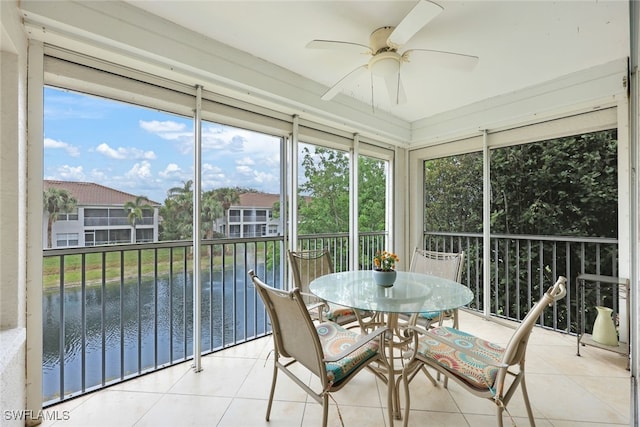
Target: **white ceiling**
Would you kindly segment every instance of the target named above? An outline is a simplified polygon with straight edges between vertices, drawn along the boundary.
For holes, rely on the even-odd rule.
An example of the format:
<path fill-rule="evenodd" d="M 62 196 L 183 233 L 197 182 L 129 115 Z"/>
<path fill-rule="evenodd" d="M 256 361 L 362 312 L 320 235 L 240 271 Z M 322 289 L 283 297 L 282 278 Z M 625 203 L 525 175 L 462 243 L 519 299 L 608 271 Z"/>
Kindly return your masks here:
<path fill-rule="evenodd" d="M 407 98 L 405 105 L 392 106 L 382 83 L 374 81 L 374 106 L 409 122 L 523 88 L 580 70 L 629 56 L 628 2 L 620 0 L 588 1 L 570 0 L 554 1 L 462 1 L 438 0 L 444 11 L 415 35 L 401 50 L 420 48 L 458 52 L 479 56 L 481 60 L 471 73 L 447 69 L 413 55 L 411 62 L 402 65 L 401 76 Z M 308 49 L 305 44 L 314 39 L 329 39 L 355 42 L 368 45 L 370 32 L 382 26 L 396 26 L 415 5 L 416 1 L 153 1 L 131 0 L 132 5 L 308 78 L 329 87 L 358 66 L 368 63 L 368 56 L 351 52 Z M 370 104 L 372 95 L 370 75 L 366 75 L 341 93 Z M 333 102 L 339 102 L 340 94 Z"/>

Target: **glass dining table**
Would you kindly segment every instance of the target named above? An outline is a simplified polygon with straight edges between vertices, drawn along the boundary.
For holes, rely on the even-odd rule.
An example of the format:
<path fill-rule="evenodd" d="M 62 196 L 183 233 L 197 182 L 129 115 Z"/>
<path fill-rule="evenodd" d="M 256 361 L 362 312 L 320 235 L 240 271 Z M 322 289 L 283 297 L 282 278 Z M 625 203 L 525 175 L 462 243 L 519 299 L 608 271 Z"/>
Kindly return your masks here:
<path fill-rule="evenodd" d="M 473 292 L 467 287 L 454 281 L 420 273 L 398 271 L 394 286 L 384 287 L 375 284 L 372 270 L 359 270 L 334 273 L 318 277 L 310 283 L 310 291 L 318 297 L 331 303 L 353 308 L 358 312 L 370 313 L 368 319 L 358 316 L 359 325 L 366 333 L 377 326 L 386 325 L 389 329 L 385 339 L 386 352 L 391 368 L 386 374 L 387 380 L 392 382 L 392 397 L 394 418 L 400 419 L 399 392 L 399 382 L 395 376 L 401 372 L 401 362 L 402 352 L 411 341 L 410 335 L 407 331 L 408 322 L 400 322 L 401 317 L 408 318 L 415 313 L 452 310 L 468 304 L 473 298 Z"/>

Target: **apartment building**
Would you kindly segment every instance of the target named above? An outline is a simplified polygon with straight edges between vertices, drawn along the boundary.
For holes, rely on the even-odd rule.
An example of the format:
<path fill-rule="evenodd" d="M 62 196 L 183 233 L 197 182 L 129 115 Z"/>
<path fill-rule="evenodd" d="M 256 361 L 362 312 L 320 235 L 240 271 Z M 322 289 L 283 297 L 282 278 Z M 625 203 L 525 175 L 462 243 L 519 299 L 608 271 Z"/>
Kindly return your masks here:
<path fill-rule="evenodd" d="M 128 219 L 128 212 L 123 206 L 128 202 L 134 202 L 138 196 L 98 184 L 89 182 L 80 182 L 45 180 L 43 186 L 45 192 L 50 188 L 56 188 L 66 190 L 77 202 L 77 208 L 72 212 L 59 214 L 52 227 L 51 248 L 89 246 L 143 242 L 158 242 L 159 208 L 161 204 L 148 200 L 147 204 L 153 207 L 153 210 L 143 209 L 143 217 L 136 221 L 134 237 L 133 228 Z M 43 220 L 43 247 L 48 248 L 48 213 L 44 211 Z"/>
<path fill-rule="evenodd" d="M 244 237 L 252 237 L 271 236 L 278 235 L 281 231 L 282 226 L 279 219 L 273 217 L 273 208 L 275 203 L 280 201 L 280 195 L 267 193 L 250 192 L 239 195 L 240 203 L 231 206 L 228 212 L 227 221 L 229 225 L 229 237 L 241 238 Z M 224 224 L 218 224 L 218 231 L 224 234 Z"/>

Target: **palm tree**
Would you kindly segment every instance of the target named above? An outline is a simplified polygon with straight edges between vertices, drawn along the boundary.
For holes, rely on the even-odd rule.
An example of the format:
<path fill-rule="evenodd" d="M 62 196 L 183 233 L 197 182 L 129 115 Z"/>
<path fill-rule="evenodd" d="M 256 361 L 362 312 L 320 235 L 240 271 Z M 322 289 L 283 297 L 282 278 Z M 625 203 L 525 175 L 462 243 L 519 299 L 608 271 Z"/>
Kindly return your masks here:
<path fill-rule="evenodd" d="M 230 234 L 228 220 L 228 211 L 231 205 L 236 204 L 240 202 L 239 194 L 237 189 L 226 187 L 215 190 L 213 190 L 215 194 L 216 199 L 220 202 L 222 206 L 224 211 L 225 227 L 225 233 L 228 238 Z"/>
<path fill-rule="evenodd" d="M 66 190 L 52 187 L 43 192 L 43 202 L 44 210 L 48 213 L 47 236 L 47 247 L 52 248 L 52 231 L 53 223 L 57 220 L 60 213 L 68 213 L 74 211 L 77 206 L 77 200 Z"/>
<path fill-rule="evenodd" d="M 161 210 L 161 214 L 163 218 L 163 227 L 162 236 L 163 240 L 177 240 L 192 239 L 193 197 L 192 180 L 184 181 L 182 186 L 172 187 L 167 192 L 167 197 Z"/>
<path fill-rule="evenodd" d="M 211 190 L 204 193 L 202 199 L 202 227 L 205 232 L 205 239 L 212 239 L 214 234 L 216 220 L 223 216 L 223 207 L 219 200 L 216 199 L 215 190 Z"/>
<path fill-rule="evenodd" d="M 137 236 L 136 235 L 136 229 L 137 221 L 143 219 L 143 210 L 151 210 L 154 208 L 148 204 L 148 197 L 140 195 L 136 197 L 135 201 L 129 201 L 124 204 L 123 209 L 128 212 L 127 219 L 133 230 L 132 235 L 132 243 L 136 243 Z"/>

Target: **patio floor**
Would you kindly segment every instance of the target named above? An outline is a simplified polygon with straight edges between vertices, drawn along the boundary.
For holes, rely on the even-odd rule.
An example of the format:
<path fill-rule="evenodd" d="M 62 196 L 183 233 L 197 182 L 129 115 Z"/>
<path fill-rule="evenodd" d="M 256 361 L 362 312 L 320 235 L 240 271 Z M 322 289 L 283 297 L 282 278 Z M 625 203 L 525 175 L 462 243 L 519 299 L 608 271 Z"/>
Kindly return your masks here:
<path fill-rule="evenodd" d="M 265 360 L 272 346 L 272 339 L 268 337 L 207 356 L 202 358 L 203 372 L 193 373 L 190 362 L 171 367 L 49 408 L 60 416 L 64 410 L 67 420 L 42 422 L 42 426 L 203 426 L 225 427 L 260 426 L 320 426 L 322 408 L 284 375 L 280 375 L 270 422 L 264 420 L 272 372 L 272 359 Z M 576 337 L 535 328 L 528 348 L 527 383 L 537 427 L 600 426 L 628 426 L 630 422 L 630 377 L 624 356 L 592 347 L 582 347 L 580 357 L 576 357 Z M 491 402 L 471 395 L 451 381 L 448 389 L 433 386 L 423 376 L 412 382 L 410 426 L 496 426 L 494 407 Z M 387 426 L 386 411 L 386 386 L 365 369 L 341 391 L 332 394 L 335 400 L 330 403 L 329 426 L 341 426 L 336 401 L 345 426 Z M 460 324 L 462 329 L 504 345 L 512 332 L 510 328 L 461 311 Z M 505 413 L 504 426 L 529 425 L 519 389 L 508 408 L 513 419 Z M 396 427 L 403 421 L 395 420 Z"/>

